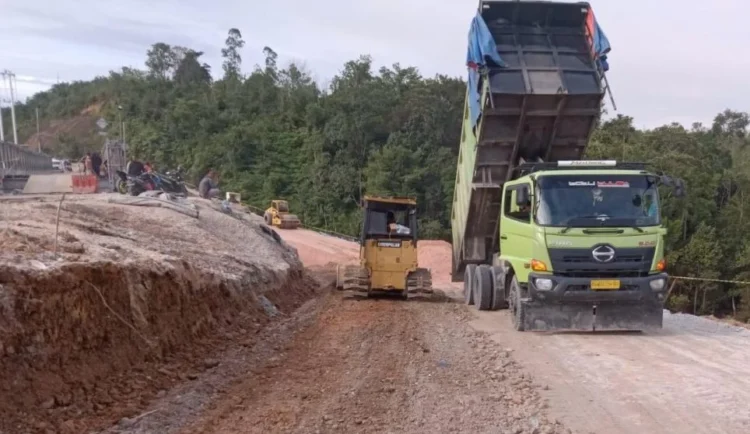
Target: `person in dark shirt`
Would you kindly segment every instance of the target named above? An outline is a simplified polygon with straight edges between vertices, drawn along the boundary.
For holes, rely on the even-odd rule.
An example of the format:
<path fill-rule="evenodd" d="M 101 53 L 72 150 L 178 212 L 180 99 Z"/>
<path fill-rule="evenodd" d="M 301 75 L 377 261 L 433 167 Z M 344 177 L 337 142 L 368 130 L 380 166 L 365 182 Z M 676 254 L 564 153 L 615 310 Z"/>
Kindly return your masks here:
<path fill-rule="evenodd" d="M 145 170 L 144 164 L 137 160 L 132 160 L 128 163 L 126 171 L 128 175 L 133 177 L 141 175 Z"/>
<path fill-rule="evenodd" d="M 100 170 L 102 162 L 102 158 L 101 157 L 98 153 L 95 152 L 91 154 L 91 163 L 93 172 L 99 177 L 100 175 Z"/>

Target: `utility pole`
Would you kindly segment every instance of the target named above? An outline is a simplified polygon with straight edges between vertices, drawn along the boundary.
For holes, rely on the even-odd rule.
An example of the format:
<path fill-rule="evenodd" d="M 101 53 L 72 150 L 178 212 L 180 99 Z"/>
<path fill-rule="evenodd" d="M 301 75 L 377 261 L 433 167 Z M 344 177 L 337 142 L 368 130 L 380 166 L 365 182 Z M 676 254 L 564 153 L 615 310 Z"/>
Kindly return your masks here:
<path fill-rule="evenodd" d="M 122 119 L 122 106 L 118 104 L 118 115 L 120 126 L 120 139 L 121 143 L 124 143 L 125 135 L 124 127 L 124 123 Z"/>
<path fill-rule="evenodd" d="M 10 93 L 11 113 L 12 126 L 14 142 L 16 144 L 18 144 L 16 123 L 15 112 L 15 97 L 14 86 L 15 74 L 10 71 L 6 70 L 2 72 L 4 82 L 6 78 L 8 81 Z"/>
<path fill-rule="evenodd" d="M 4 141 L 4 130 L 2 114 L 2 95 L 0 92 L 0 142 Z M 0 89 L 1 91 L 2 87 L 0 84 Z"/>
<path fill-rule="evenodd" d="M 14 142 L 17 146 L 18 142 L 17 131 L 17 127 L 15 113 L 15 90 L 16 85 L 15 78 L 15 74 L 10 71 L 10 81 L 11 85 L 10 89 L 11 97 L 11 114 L 13 133 Z"/>
<path fill-rule="evenodd" d="M 37 140 L 38 140 L 38 150 L 41 154 L 41 137 L 40 132 L 39 115 L 39 111 L 38 107 L 35 108 L 36 118 Z"/>

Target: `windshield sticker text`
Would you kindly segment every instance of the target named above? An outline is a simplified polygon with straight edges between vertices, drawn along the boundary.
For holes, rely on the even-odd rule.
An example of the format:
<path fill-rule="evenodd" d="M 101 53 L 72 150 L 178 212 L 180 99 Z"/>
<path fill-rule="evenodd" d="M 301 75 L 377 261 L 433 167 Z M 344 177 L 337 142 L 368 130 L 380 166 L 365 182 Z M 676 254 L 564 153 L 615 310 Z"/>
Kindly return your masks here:
<path fill-rule="evenodd" d="M 570 186 L 592 186 L 590 187 L 596 186 L 596 183 L 592 181 L 569 181 L 568 184 Z"/>
<path fill-rule="evenodd" d="M 629 182 L 625 181 L 599 181 L 595 184 L 600 188 L 629 188 L 630 186 Z"/>

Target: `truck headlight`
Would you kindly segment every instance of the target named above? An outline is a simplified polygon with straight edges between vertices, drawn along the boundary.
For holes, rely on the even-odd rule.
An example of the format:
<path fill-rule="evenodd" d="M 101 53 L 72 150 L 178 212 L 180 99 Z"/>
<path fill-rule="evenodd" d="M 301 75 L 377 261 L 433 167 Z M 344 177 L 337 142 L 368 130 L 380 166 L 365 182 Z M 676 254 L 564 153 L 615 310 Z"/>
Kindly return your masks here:
<path fill-rule="evenodd" d="M 547 291 L 552 289 L 553 283 L 551 279 L 543 278 L 539 278 L 535 279 L 535 285 L 538 290 L 543 291 Z"/>
<path fill-rule="evenodd" d="M 659 279 L 652 280 L 649 282 L 650 288 L 654 291 L 658 291 L 662 290 L 665 286 L 665 279 L 661 278 Z"/>

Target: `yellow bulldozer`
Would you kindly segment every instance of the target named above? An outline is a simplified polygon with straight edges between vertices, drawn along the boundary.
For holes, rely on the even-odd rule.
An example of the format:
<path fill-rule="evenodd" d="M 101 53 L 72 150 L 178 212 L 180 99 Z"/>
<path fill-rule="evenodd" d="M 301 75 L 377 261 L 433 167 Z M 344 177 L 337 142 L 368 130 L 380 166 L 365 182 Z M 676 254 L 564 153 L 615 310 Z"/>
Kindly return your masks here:
<path fill-rule="evenodd" d="M 431 271 L 425 268 L 419 268 L 417 249 L 417 223 L 416 212 L 417 204 L 415 198 L 397 197 L 365 196 L 362 201 L 364 217 L 360 239 L 360 256 L 358 265 L 338 265 L 337 270 L 336 289 L 364 293 L 370 296 L 379 293 L 394 293 L 406 300 L 410 294 L 433 294 Z"/>
<path fill-rule="evenodd" d="M 289 213 L 289 206 L 287 200 L 272 200 L 271 205 L 264 213 L 264 219 L 267 225 L 274 226 L 284 229 L 295 229 L 300 226 L 300 220 L 296 215 Z"/>

